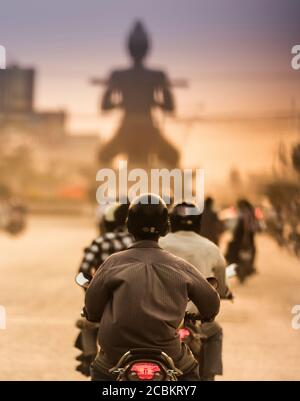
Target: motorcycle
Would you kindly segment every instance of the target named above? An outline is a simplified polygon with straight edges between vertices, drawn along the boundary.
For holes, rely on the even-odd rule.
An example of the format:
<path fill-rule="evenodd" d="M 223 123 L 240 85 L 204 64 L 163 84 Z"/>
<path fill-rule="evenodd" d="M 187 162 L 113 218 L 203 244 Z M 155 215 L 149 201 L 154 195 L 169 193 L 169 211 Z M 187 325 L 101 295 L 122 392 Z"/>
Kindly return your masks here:
<path fill-rule="evenodd" d="M 173 360 L 167 354 L 160 350 L 148 348 L 150 349 L 132 349 L 127 352 L 121 357 L 116 366 L 109 371 L 117 376 L 116 381 L 178 381 L 178 376 L 183 375 L 181 371 L 175 367 Z"/>
<path fill-rule="evenodd" d="M 185 343 L 189 347 L 192 352 L 194 356 L 199 355 L 202 347 L 202 343 L 205 338 L 197 328 L 196 323 L 199 318 L 197 318 L 196 314 L 186 312 L 184 320 L 182 324 L 178 330 L 178 334 L 181 342 Z"/>
<path fill-rule="evenodd" d="M 120 359 L 116 365 L 110 369 L 110 373 L 116 375 L 116 381 L 177 381 L 182 372 L 174 365 L 172 358 L 162 351 L 155 349 L 129 349 Z M 185 317 L 182 324 L 178 330 L 180 341 L 184 342 L 190 348 L 197 360 L 201 352 L 202 343 L 206 340 L 206 335 L 201 333 L 196 325 L 196 321 L 201 318 L 193 313 L 186 312 Z M 75 278 L 76 283 L 84 289 L 88 288 L 91 278 L 84 275 L 81 271 Z M 226 269 L 226 277 L 229 278 L 236 276 L 236 264 L 231 264 Z M 206 280 L 215 288 L 218 289 L 218 280 L 214 277 L 210 277 Z M 83 308 L 81 315 L 83 317 L 87 317 Z"/>
<path fill-rule="evenodd" d="M 116 376 L 116 381 L 177 381 L 182 372 L 176 368 L 172 358 L 162 351 L 157 349 L 144 349 L 137 348 L 139 349 L 131 349 L 125 353 L 114 367 L 109 370 L 109 372 Z M 76 276 L 75 280 L 78 285 L 85 289 L 89 286 L 90 279 L 81 272 Z M 84 308 L 81 312 L 81 317 L 87 317 Z"/>
<path fill-rule="evenodd" d="M 78 361 L 78 365 L 76 366 L 76 370 L 85 376 L 90 377 L 90 366 L 97 354 L 98 350 L 97 339 L 99 324 L 93 322 L 89 322 L 82 313 L 80 318 L 76 322 L 76 327 L 79 331 L 74 344 L 75 348 L 79 350 L 80 354 L 76 356 L 76 361 Z M 91 276 L 86 276 L 82 273 L 79 273 L 76 277 L 75 282 L 81 287 L 85 289 L 87 288 L 91 279 Z"/>
<path fill-rule="evenodd" d="M 24 231 L 26 227 L 26 208 L 21 205 L 10 202 L 0 202 L 0 229 L 11 235 L 17 235 Z"/>
<path fill-rule="evenodd" d="M 196 322 L 201 318 L 194 313 L 190 313 L 186 312 L 185 317 L 183 321 L 178 330 L 180 341 L 185 343 L 191 350 L 194 356 L 198 361 L 200 366 L 203 359 L 203 349 L 205 342 L 209 337 L 211 335 L 213 335 L 215 330 L 218 330 L 218 326 L 215 322 L 206 324 L 205 327 L 205 331 L 203 325 Z M 237 276 L 237 272 L 238 268 L 237 264 L 231 264 L 226 267 L 226 276 L 227 280 Z M 206 278 L 210 284 L 216 289 L 218 289 L 218 280 L 214 277 Z M 233 296 L 229 289 L 227 293 L 223 299 L 225 299 L 233 301 Z"/>

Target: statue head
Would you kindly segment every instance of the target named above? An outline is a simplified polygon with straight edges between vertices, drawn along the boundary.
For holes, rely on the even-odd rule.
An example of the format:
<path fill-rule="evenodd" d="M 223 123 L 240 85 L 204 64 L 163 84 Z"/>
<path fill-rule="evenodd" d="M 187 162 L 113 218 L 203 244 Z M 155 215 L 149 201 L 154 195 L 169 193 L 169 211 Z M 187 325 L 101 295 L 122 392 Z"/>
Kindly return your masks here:
<path fill-rule="evenodd" d="M 129 35 L 128 40 L 128 44 L 127 44 L 129 52 L 131 56 L 136 63 L 141 63 L 142 61 L 145 57 L 148 52 L 150 45 L 148 36 L 141 22 L 137 21 L 134 25 Z"/>

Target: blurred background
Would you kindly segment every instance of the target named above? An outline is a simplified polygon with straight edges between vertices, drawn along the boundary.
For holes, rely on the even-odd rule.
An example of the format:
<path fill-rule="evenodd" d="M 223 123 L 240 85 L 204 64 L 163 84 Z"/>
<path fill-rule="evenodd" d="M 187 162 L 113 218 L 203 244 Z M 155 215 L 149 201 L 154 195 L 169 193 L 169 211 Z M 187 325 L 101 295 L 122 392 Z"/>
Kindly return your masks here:
<path fill-rule="evenodd" d="M 150 48 L 144 63 L 150 69 L 165 72 L 174 103 L 173 110 L 151 110 L 151 120 L 162 137 L 178 151 L 180 167 L 205 168 L 205 193 L 214 197 L 219 217 L 230 222 L 236 218 L 235 202 L 241 197 L 248 198 L 255 206 L 263 228 L 258 243 L 258 274 L 246 288 L 236 284 L 237 300 L 235 305 L 224 307 L 223 319 L 228 340 L 225 344 L 225 379 L 299 379 L 299 349 L 300 333 L 291 328 L 291 307 L 299 302 L 300 215 L 300 72 L 291 68 L 291 48 L 300 42 L 300 6 L 298 0 L 222 0 L 108 1 L 55 0 L 48 2 L 11 0 L 2 3 L 0 19 L 0 44 L 6 47 L 7 69 L 0 72 L 0 302 L 7 310 L 7 330 L 0 330 L 0 353 L 6 362 L 0 368 L 0 379 L 80 379 L 74 368 L 73 325 L 82 305 L 82 293 L 75 287 L 73 277 L 79 265 L 83 248 L 91 242 L 98 229 L 95 179 L 97 170 L 102 166 L 98 153 L 118 132 L 127 111 L 119 107 L 110 111 L 101 109 L 112 71 L 129 68 L 131 61 L 127 48 L 128 35 L 137 20 L 141 21 L 150 41 Z M 224 249 L 230 235 L 229 229 L 221 239 Z M 239 348 L 240 356 L 232 356 Z"/>

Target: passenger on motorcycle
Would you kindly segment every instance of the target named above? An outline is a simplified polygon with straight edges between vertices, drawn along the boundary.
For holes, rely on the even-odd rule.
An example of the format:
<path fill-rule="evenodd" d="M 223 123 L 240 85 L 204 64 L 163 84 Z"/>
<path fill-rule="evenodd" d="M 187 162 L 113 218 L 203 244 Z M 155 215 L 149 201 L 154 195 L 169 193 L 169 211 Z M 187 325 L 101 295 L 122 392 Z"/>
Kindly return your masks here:
<path fill-rule="evenodd" d="M 90 246 L 84 249 L 84 256 L 78 270 L 88 276 L 93 276 L 98 267 L 104 262 L 107 257 L 116 252 L 126 249 L 133 241 L 133 236 L 127 231 L 126 222 L 129 204 L 117 204 L 108 205 L 104 215 L 103 222 L 105 229 L 105 233 L 99 236 L 94 240 L 92 242 Z"/>
<path fill-rule="evenodd" d="M 104 234 L 96 238 L 89 247 L 85 248 L 83 258 L 78 271 L 81 272 L 90 280 L 104 260 L 113 253 L 126 249 L 129 245 L 133 243 L 133 239 L 132 235 L 128 233 L 126 225 L 127 214 L 129 205 L 115 203 L 107 206 L 103 218 Z M 80 363 L 75 369 L 88 377 L 90 374 L 90 363 L 94 360 L 97 353 L 97 341 L 98 325 L 87 321 L 83 318 L 77 321 L 76 326 L 81 330 L 75 342 L 75 347 L 83 352 L 76 358 Z"/>
<path fill-rule="evenodd" d="M 155 194 L 144 194 L 133 200 L 130 205 L 128 215 L 127 224 L 129 232 L 134 236 L 136 242 L 126 250 L 110 256 L 97 271 L 86 292 L 85 311 L 88 319 L 95 322 L 100 322 L 98 337 L 99 343 L 101 349 L 93 363 L 92 370 L 92 380 L 115 380 L 115 376 L 108 372 L 118 361 L 124 353 L 133 348 L 149 348 L 161 350 L 173 358 L 175 365 L 184 373 L 178 380 L 199 380 L 198 364 L 189 349 L 180 341 L 177 329 L 185 314 L 188 300 L 191 299 L 197 307 L 201 319 L 205 321 L 212 321 L 219 311 L 220 301 L 218 293 L 199 272 L 194 266 L 164 250 L 158 244 L 159 237 L 166 235 L 169 225 L 168 210 L 163 200 Z"/>
<path fill-rule="evenodd" d="M 196 204 L 184 202 L 176 205 L 172 208 L 170 214 L 171 228 L 172 232 L 160 240 L 159 243 L 163 248 L 176 255 L 184 259 L 196 267 L 199 272 L 207 278 L 213 276 L 217 278 L 218 282 L 218 290 L 221 298 L 229 298 L 232 296 L 226 284 L 226 262 L 217 245 L 216 244 L 200 235 L 202 213 Z M 205 323 L 196 328 L 203 339 L 200 354 L 196 356 L 200 363 L 200 374 L 201 380 L 214 380 L 215 375 L 222 375 L 222 328 L 216 321 L 209 323 Z M 196 312 L 195 305 L 189 302 L 188 311 L 194 313 Z"/>

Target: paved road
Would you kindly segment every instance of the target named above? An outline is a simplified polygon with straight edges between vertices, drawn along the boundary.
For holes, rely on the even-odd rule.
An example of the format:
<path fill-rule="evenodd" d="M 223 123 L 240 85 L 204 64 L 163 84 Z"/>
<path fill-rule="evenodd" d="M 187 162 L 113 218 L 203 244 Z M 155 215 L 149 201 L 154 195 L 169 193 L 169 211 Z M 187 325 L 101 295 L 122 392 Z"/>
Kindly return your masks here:
<path fill-rule="evenodd" d="M 84 378 L 74 371 L 76 351 L 72 346 L 76 334 L 74 324 L 82 304 L 82 291 L 75 286 L 73 277 L 81 256 L 82 247 L 89 243 L 95 232 L 91 222 L 85 219 L 63 218 L 33 218 L 30 222 L 27 232 L 17 239 L 12 239 L 0 233 L 0 304 L 5 306 L 7 314 L 7 330 L 0 330 L 0 379 L 12 380 L 16 379 L 61 380 L 80 380 Z M 277 248 L 275 244 L 263 236 L 259 240 L 259 250 L 258 267 L 260 273 L 243 287 L 233 282 L 236 299 L 234 303 L 223 303 L 220 320 L 224 323 L 224 379 L 233 380 L 300 379 L 300 331 L 293 330 L 291 326 L 291 309 L 293 305 L 300 304 L 300 265 L 298 261 Z"/>

